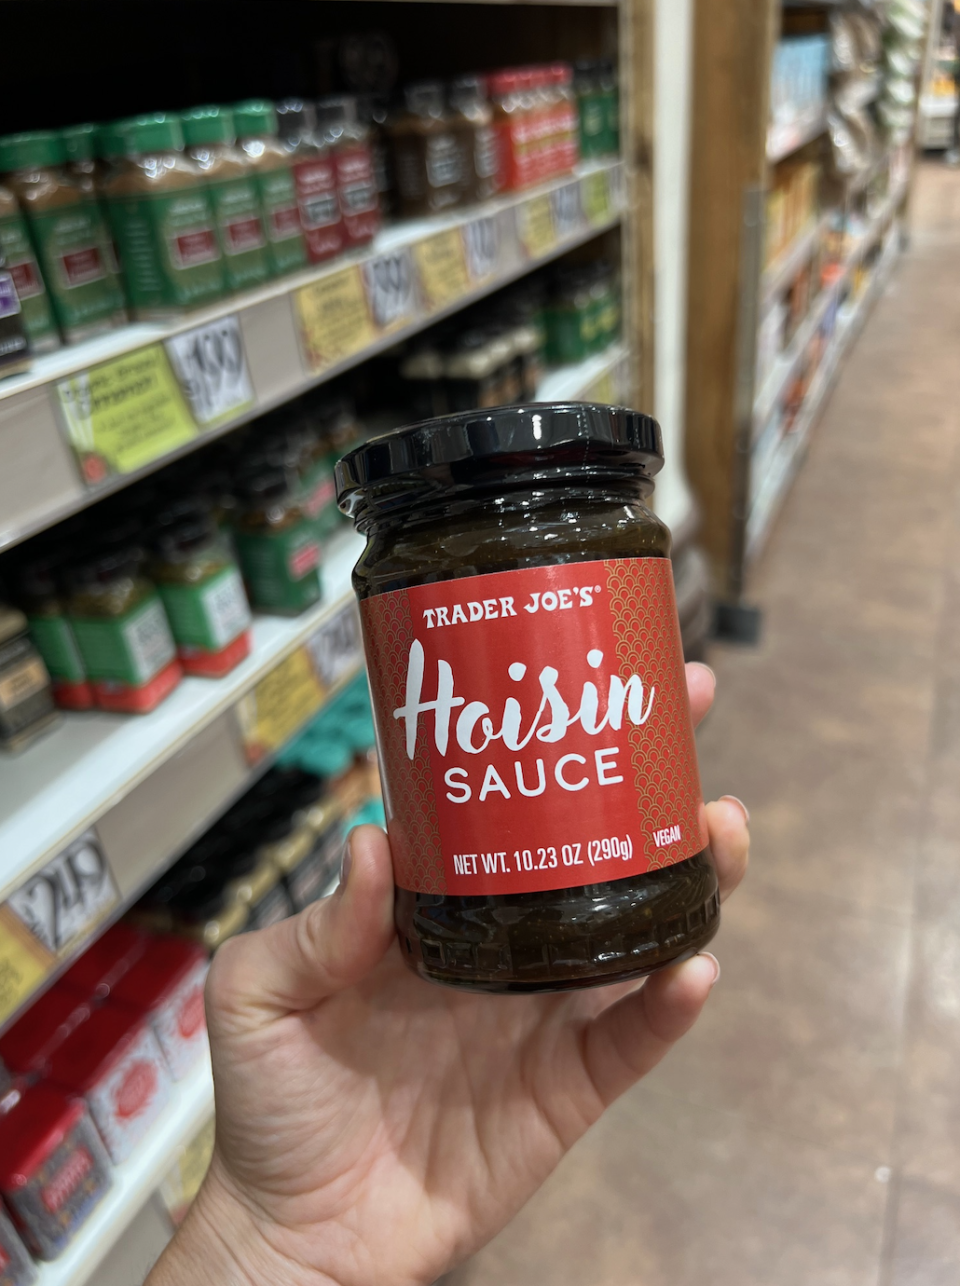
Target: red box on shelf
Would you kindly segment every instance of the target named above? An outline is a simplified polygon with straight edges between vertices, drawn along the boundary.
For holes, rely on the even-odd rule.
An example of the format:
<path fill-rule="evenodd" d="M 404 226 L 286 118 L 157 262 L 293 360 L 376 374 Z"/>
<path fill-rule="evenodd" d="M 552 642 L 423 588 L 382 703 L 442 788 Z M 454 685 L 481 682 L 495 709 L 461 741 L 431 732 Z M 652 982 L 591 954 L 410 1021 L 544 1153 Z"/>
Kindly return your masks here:
<path fill-rule="evenodd" d="M 208 964 L 206 955 L 200 946 L 181 939 L 171 937 L 151 939 L 146 952 L 121 980 L 113 994 L 116 1000 L 145 1013 L 150 1020 L 174 1079 L 179 1081 L 195 1063 L 207 1045 L 204 1003 L 204 986 Z"/>
<path fill-rule="evenodd" d="M 16 1076 L 30 1076 L 44 1073 L 48 1062 L 59 1047 L 90 1014 L 90 1007 L 74 991 L 58 982 L 36 1001 L 30 1007 L 0 1039 L 0 1060 L 7 1069 Z"/>
<path fill-rule="evenodd" d="M 84 997 L 99 1000 L 106 999 L 123 976 L 144 953 L 148 940 L 146 933 L 123 923 L 119 923 L 112 926 L 85 951 L 60 979 L 60 984 L 73 990 Z"/>

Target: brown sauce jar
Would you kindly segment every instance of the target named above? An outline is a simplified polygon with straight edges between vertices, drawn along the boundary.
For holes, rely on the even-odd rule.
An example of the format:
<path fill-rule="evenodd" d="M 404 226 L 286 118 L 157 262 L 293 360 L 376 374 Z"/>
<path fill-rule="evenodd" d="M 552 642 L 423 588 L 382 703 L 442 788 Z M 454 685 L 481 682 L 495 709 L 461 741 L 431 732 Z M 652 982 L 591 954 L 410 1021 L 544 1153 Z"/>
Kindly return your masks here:
<path fill-rule="evenodd" d="M 431 981 L 495 992 L 560 990 L 633 978 L 692 955 L 711 939 L 719 924 L 717 879 L 709 852 L 669 559 L 670 533 L 646 505 L 663 458 L 659 426 L 650 417 L 621 408 L 586 404 L 533 404 L 443 417 L 370 440 L 337 465 L 338 499 L 368 541 L 353 574 L 362 617 L 396 886 L 396 917 L 401 950 L 410 967 Z"/>
<path fill-rule="evenodd" d="M 467 184 L 464 148 L 453 119 L 444 106 L 443 86 L 440 82 L 425 81 L 407 85 L 404 94 L 405 109 L 392 119 L 388 128 L 392 143 L 396 183 L 400 212 L 404 217 L 423 217 L 456 207 L 464 201 Z"/>

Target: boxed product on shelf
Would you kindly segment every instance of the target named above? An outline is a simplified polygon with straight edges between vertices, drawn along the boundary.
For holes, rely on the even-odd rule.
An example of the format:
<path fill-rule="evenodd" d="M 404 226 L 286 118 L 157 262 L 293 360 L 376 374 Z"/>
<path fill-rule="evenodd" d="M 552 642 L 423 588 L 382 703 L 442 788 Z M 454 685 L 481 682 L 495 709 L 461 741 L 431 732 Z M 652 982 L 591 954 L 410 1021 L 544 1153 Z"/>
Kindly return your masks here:
<path fill-rule="evenodd" d="M 143 956 L 148 944 L 147 936 L 133 927 L 121 922 L 111 926 L 88 946 L 84 952 L 61 977 L 59 985 L 72 990 L 85 1000 L 100 1002 L 109 998 L 120 981 Z"/>
<path fill-rule="evenodd" d="M 51 1058 L 78 1027 L 89 1019 L 91 1010 L 88 994 L 78 995 L 76 991 L 61 980 L 40 996 L 0 1038 L 0 1059 L 7 1070 L 16 1077 L 35 1078 L 48 1072 Z"/>
<path fill-rule="evenodd" d="M 84 1025 L 68 1036 L 50 1058 L 48 1081 L 64 1093 L 85 1099 L 98 1132 L 114 1164 L 124 1161 L 150 1128 L 170 1097 L 171 1076 L 157 1038 L 144 1013 L 109 1001 L 93 1011 Z"/>
<path fill-rule="evenodd" d="M 193 1067 L 206 1048 L 206 1026 L 204 1006 L 204 986 L 208 964 L 206 953 L 199 946 L 173 938 L 150 938 L 144 952 L 116 984 L 112 995 L 115 1001 L 142 1012 L 148 1017 L 174 1080 L 179 1081 Z"/>
<path fill-rule="evenodd" d="M 0 1286 L 31 1286 L 36 1280 L 36 1270 L 30 1255 L 16 1231 L 11 1221 L 0 1206 Z"/>
<path fill-rule="evenodd" d="M 53 1260 L 65 1249 L 112 1184 L 108 1159 L 83 1099 L 70 1097 L 49 1085 L 43 1084 L 29 1088 L 18 1102 L 0 1121 L 0 1193 L 13 1215 L 15 1223 L 32 1254 L 40 1260 Z"/>
<path fill-rule="evenodd" d="M 765 257 L 768 265 L 789 248 L 818 215 L 821 168 L 815 161 L 783 162 L 773 172 L 772 185 L 766 196 L 765 229 Z"/>

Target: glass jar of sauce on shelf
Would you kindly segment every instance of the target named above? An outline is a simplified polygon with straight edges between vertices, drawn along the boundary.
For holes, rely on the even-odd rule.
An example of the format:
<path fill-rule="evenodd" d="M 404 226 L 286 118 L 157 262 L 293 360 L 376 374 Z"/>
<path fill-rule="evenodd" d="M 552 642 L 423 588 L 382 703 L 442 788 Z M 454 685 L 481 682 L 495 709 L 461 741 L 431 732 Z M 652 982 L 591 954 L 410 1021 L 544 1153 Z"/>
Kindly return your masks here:
<path fill-rule="evenodd" d="M 452 117 L 445 107 L 443 87 L 440 81 L 423 81 L 408 85 L 404 92 L 404 108 L 389 122 L 388 131 L 392 142 L 400 213 L 405 217 L 417 218 L 432 215 L 462 205 L 467 188 L 466 159 L 461 139 Z"/>
<path fill-rule="evenodd" d="M 316 111 L 312 103 L 298 99 L 286 99 L 276 105 L 279 134 L 290 152 L 301 225 L 303 229 L 308 260 L 312 264 L 323 262 L 341 253 L 347 243 L 337 189 L 336 168 L 332 149 L 319 132 Z"/>
<path fill-rule="evenodd" d="M 337 190 L 347 247 L 365 245 L 371 241 L 379 229 L 381 222 L 369 129 L 360 120 L 356 97 L 340 94 L 319 100 L 316 105 L 320 133 L 332 150 L 336 175 Z"/>

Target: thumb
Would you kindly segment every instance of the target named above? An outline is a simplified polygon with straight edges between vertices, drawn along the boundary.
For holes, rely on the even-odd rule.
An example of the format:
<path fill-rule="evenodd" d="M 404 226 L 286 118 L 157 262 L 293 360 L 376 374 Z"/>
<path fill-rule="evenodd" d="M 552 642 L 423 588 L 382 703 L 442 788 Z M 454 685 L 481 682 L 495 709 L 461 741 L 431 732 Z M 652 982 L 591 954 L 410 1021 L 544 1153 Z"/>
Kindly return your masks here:
<path fill-rule="evenodd" d="M 356 827 L 346 839 L 343 878 L 337 892 L 278 924 L 227 940 L 214 958 L 207 985 L 206 999 L 210 1028 L 250 1029 L 288 1013 L 312 1008 L 327 997 L 361 981 L 381 960 L 394 937 L 392 863 L 386 835 L 374 825 Z"/>

